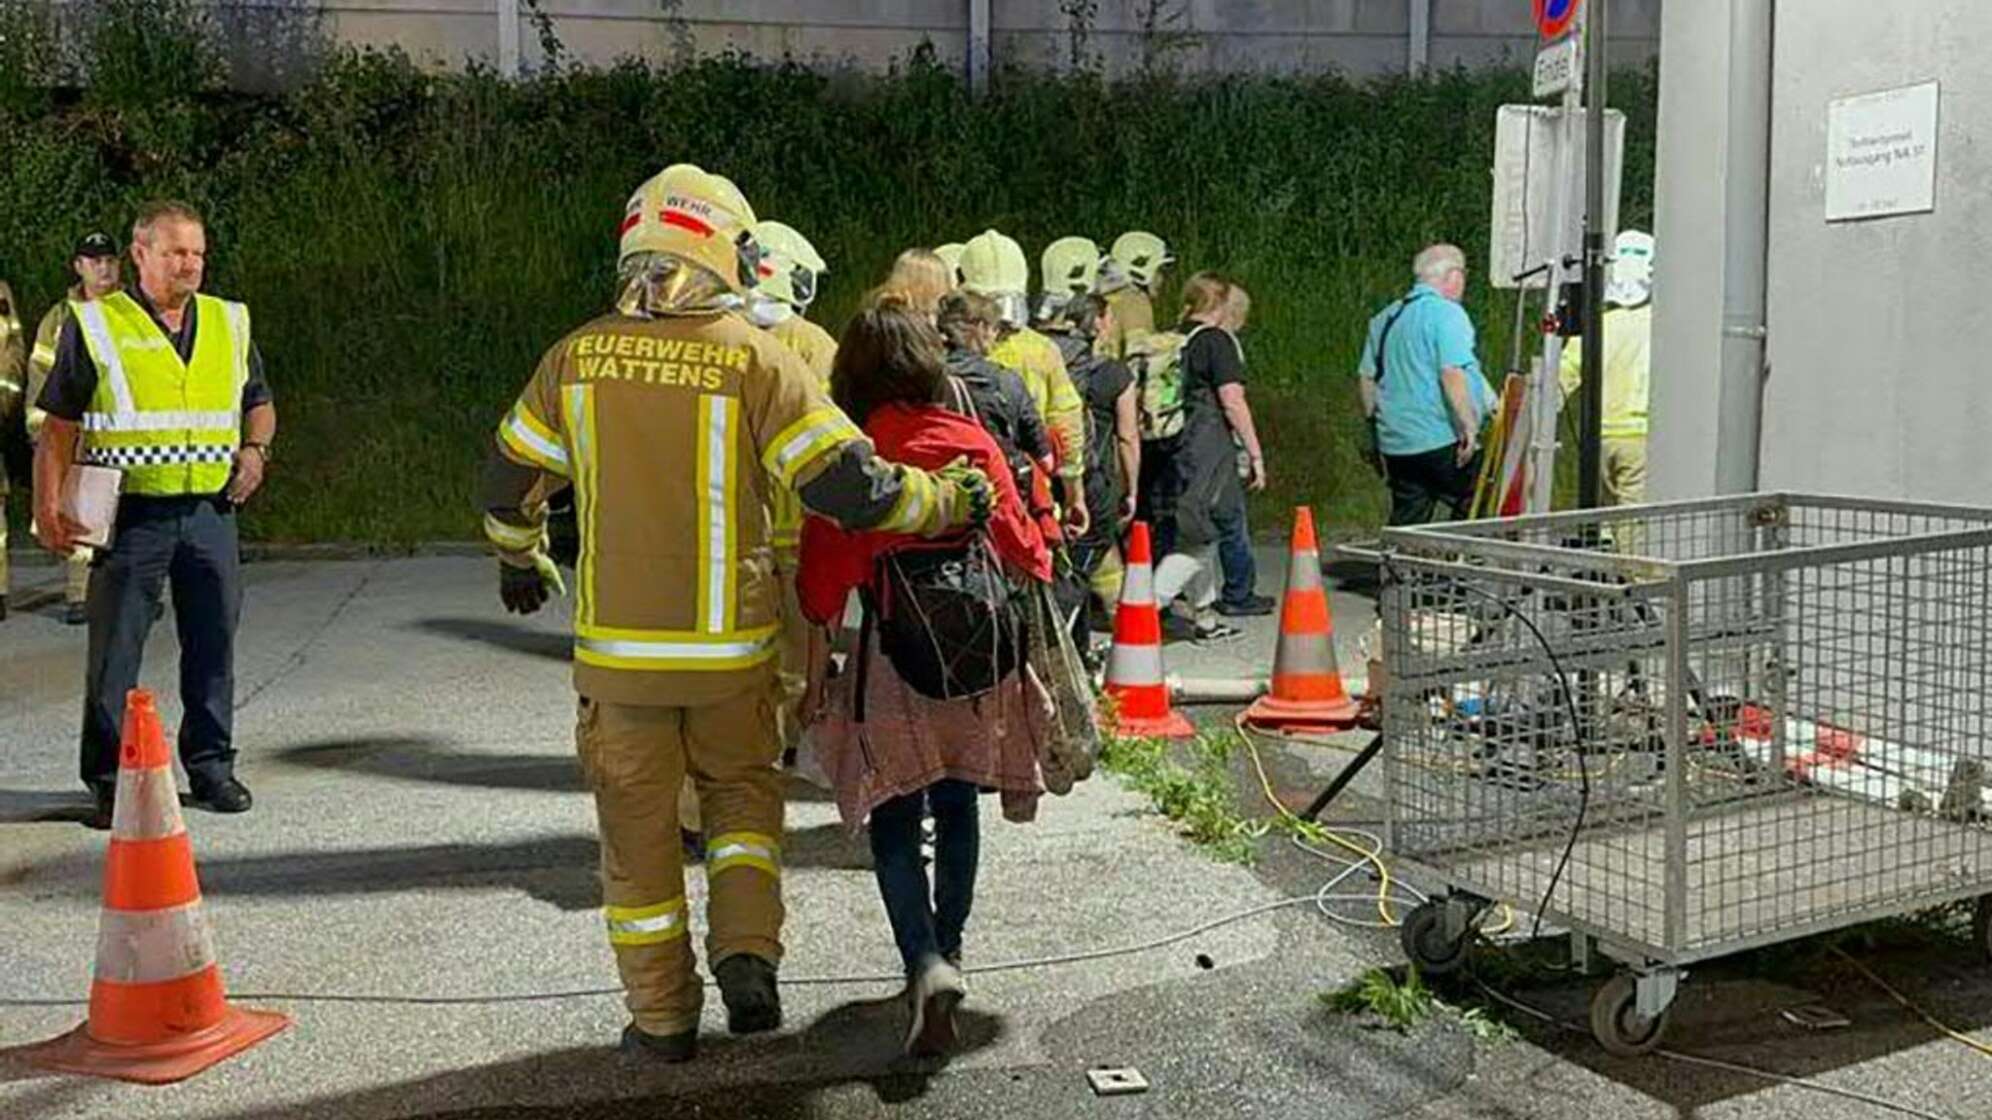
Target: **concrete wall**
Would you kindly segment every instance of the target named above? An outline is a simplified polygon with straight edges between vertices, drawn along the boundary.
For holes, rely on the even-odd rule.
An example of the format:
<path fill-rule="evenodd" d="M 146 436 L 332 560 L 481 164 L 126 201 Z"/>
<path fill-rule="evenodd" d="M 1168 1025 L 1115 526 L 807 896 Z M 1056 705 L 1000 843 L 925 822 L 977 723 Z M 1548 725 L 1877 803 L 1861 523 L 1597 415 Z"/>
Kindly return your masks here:
<path fill-rule="evenodd" d="M 1881 6 L 1866 0 L 1785 0 L 1777 5 L 1773 62 L 1767 266 L 1766 357 L 1757 487 L 1992 503 L 1992 461 L 1983 452 L 1992 424 L 1992 383 L 1981 358 L 1992 327 L 1982 262 L 1992 259 L 1992 195 L 1981 186 L 1992 174 L 1992 76 L 1975 45 L 1992 39 L 1992 5 L 1980 0 L 1930 0 Z M 1736 452 L 1718 437 L 1722 323 L 1728 5 L 1762 0 L 1669 0 L 1665 18 L 1656 194 L 1656 318 L 1650 486 L 1656 499 L 1714 494 L 1716 457 Z M 1824 213 L 1827 105 L 1836 98 L 1934 80 L 1941 82 L 1935 212 L 1829 224 Z"/>
<path fill-rule="evenodd" d="M 630 56 L 668 62 L 694 51 L 738 50 L 767 60 L 791 57 L 823 64 L 882 68 L 926 42 L 950 65 L 965 59 L 968 0 L 679 0 L 669 8 L 658 0 L 540 0 L 565 48 L 584 61 L 603 63 Z M 1096 13 L 1079 53 L 1113 74 L 1133 69 L 1146 58 L 1166 59 L 1190 72 L 1313 72 L 1335 69 L 1359 76 L 1404 72 L 1408 60 L 1411 0 L 1097 0 Z M 497 48 L 496 0 L 323 0 L 338 36 L 353 42 L 399 45 L 419 58 L 452 65 L 467 57 L 494 58 Z M 1430 5 L 1430 64 L 1437 67 L 1526 62 L 1533 54 L 1528 0 L 1420 0 Z M 1074 48 L 1072 23 L 1058 0 L 990 0 L 992 49 L 996 62 L 1058 67 L 1070 61 Z M 1661 0 L 1614 0 L 1614 56 L 1624 62 L 1645 61 L 1657 50 Z M 538 54 L 534 29 L 522 26 L 523 55 L 529 64 Z M 1153 8 L 1159 13 L 1152 24 L 1142 17 Z"/>
<path fill-rule="evenodd" d="M 1730 4 L 1769 0 L 1671 0 L 1663 16 L 1663 50 L 1656 145 L 1654 319 L 1650 419 L 1648 495 L 1653 501 L 1715 494 L 1726 250 L 1725 205 Z"/>
<path fill-rule="evenodd" d="M 1992 422 L 1992 379 L 1985 366 L 1986 341 L 1992 338 L 1992 306 L 1985 291 L 1985 262 L 1992 259 L 1992 153 L 1983 140 L 1992 130 L 1992 75 L 1980 47 L 1992 39 L 1992 5 L 1980 0 L 1919 0 L 1911 5 L 1786 0 L 1779 9 L 1774 69 L 1767 376 L 1761 452 L 1761 485 L 1992 504 L 1992 459 L 1985 453 Z M 1832 99 L 1932 80 L 1941 82 L 1935 212 L 1829 225 L 1823 218 L 1827 102 Z"/>

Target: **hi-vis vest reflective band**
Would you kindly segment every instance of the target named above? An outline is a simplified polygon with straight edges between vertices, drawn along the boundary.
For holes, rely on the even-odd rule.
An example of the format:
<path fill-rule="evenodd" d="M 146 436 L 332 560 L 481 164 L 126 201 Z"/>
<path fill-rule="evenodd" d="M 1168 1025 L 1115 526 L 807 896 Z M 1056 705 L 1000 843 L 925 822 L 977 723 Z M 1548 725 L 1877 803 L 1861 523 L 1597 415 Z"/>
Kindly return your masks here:
<path fill-rule="evenodd" d="M 95 392 L 83 419 L 83 462 L 123 470 L 123 492 L 157 497 L 219 493 L 226 485 L 240 438 L 242 390 L 248 376 L 250 344 L 249 314 L 244 305 L 203 295 L 196 295 L 196 339 L 190 362 L 181 360 L 171 341 L 137 302 L 121 291 L 95 301 L 69 303 L 99 374 Z"/>

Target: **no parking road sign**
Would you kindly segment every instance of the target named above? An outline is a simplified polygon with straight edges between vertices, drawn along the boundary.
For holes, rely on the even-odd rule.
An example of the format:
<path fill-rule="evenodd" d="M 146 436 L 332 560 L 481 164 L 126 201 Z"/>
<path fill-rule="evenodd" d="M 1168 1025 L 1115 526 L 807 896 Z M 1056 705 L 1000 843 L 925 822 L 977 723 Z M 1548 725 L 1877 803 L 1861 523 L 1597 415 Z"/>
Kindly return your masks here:
<path fill-rule="evenodd" d="M 1537 52 L 1533 75 L 1533 94 L 1537 97 L 1553 96 L 1577 88 L 1580 79 L 1579 71 L 1582 64 L 1580 35 L 1569 33 L 1581 8 L 1581 0 L 1532 0 L 1535 21 L 1544 44 Z"/>
<path fill-rule="evenodd" d="M 1532 0 L 1534 20 L 1543 41 L 1556 40 L 1567 32 L 1575 20 L 1581 5 L 1581 0 Z"/>

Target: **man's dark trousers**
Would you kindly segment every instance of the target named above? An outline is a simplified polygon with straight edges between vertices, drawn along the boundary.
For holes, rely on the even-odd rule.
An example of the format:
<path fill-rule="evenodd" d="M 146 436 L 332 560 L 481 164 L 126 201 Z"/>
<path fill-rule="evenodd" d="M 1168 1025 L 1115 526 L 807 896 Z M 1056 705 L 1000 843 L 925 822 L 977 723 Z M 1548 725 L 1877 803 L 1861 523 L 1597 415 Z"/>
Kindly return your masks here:
<path fill-rule="evenodd" d="M 233 509 L 220 497 L 156 498 L 129 495 L 121 501 L 112 547 L 100 553 L 90 580 L 88 664 L 81 755 L 81 777 L 87 785 L 116 783 L 121 729 L 128 691 L 137 685 L 145 643 L 164 584 L 170 579 L 180 648 L 180 690 L 184 711 L 179 737 L 180 758 L 196 789 L 233 777 L 233 645 L 241 601 L 237 529 Z"/>
<path fill-rule="evenodd" d="M 1465 466 L 1458 465 L 1456 446 L 1447 446 L 1414 455 L 1384 455 L 1384 459 L 1392 505 L 1388 525 L 1395 526 L 1423 524 L 1431 520 L 1435 507 L 1442 503 L 1446 506 L 1450 520 L 1465 520 L 1469 515 L 1480 466 L 1479 453 Z"/>

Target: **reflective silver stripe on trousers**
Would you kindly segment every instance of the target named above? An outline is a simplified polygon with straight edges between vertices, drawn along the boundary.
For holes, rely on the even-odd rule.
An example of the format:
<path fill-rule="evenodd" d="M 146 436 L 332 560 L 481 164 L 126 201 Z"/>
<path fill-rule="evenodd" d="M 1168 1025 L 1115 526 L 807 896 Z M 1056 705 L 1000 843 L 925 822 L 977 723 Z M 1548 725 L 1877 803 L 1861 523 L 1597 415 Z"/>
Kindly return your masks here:
<path fill-rule="evenodd" d="M 740 857 L 752 857 L 772 862 L 777 861 L 775 852 L 764 846 L 739 842 L 735 842 L 711 849 L 708 853 L 709 863 L 716 865 L 730 859 Z"/>
<path fill-rule="evenodd" d="M 117 414 L 134 414 L 136 410 L 120 353 L 114 343 L 107 319 L 101 305 L 95 301 L 86 301 L 80 305 L 77 318 L 90 344 L 89 348 L 98 362 L 100 375 L 111 390 Z"/>
<path fill-rule="evenodd" d="M 657 916 L 646 918 L 606 918 L 611 933 L 640 934 L 656 934 L 671 933 L 684 923 L 685 911 L 680 907 Z"/>
<path fill-rule="evenodd" d="M 100 915 L 95 978 L 126 984 L 158 983 L 181 979 L 215 964 L 210 927 L 198 900 L 184 906 L 144 912 L 105 910 Z"/>

